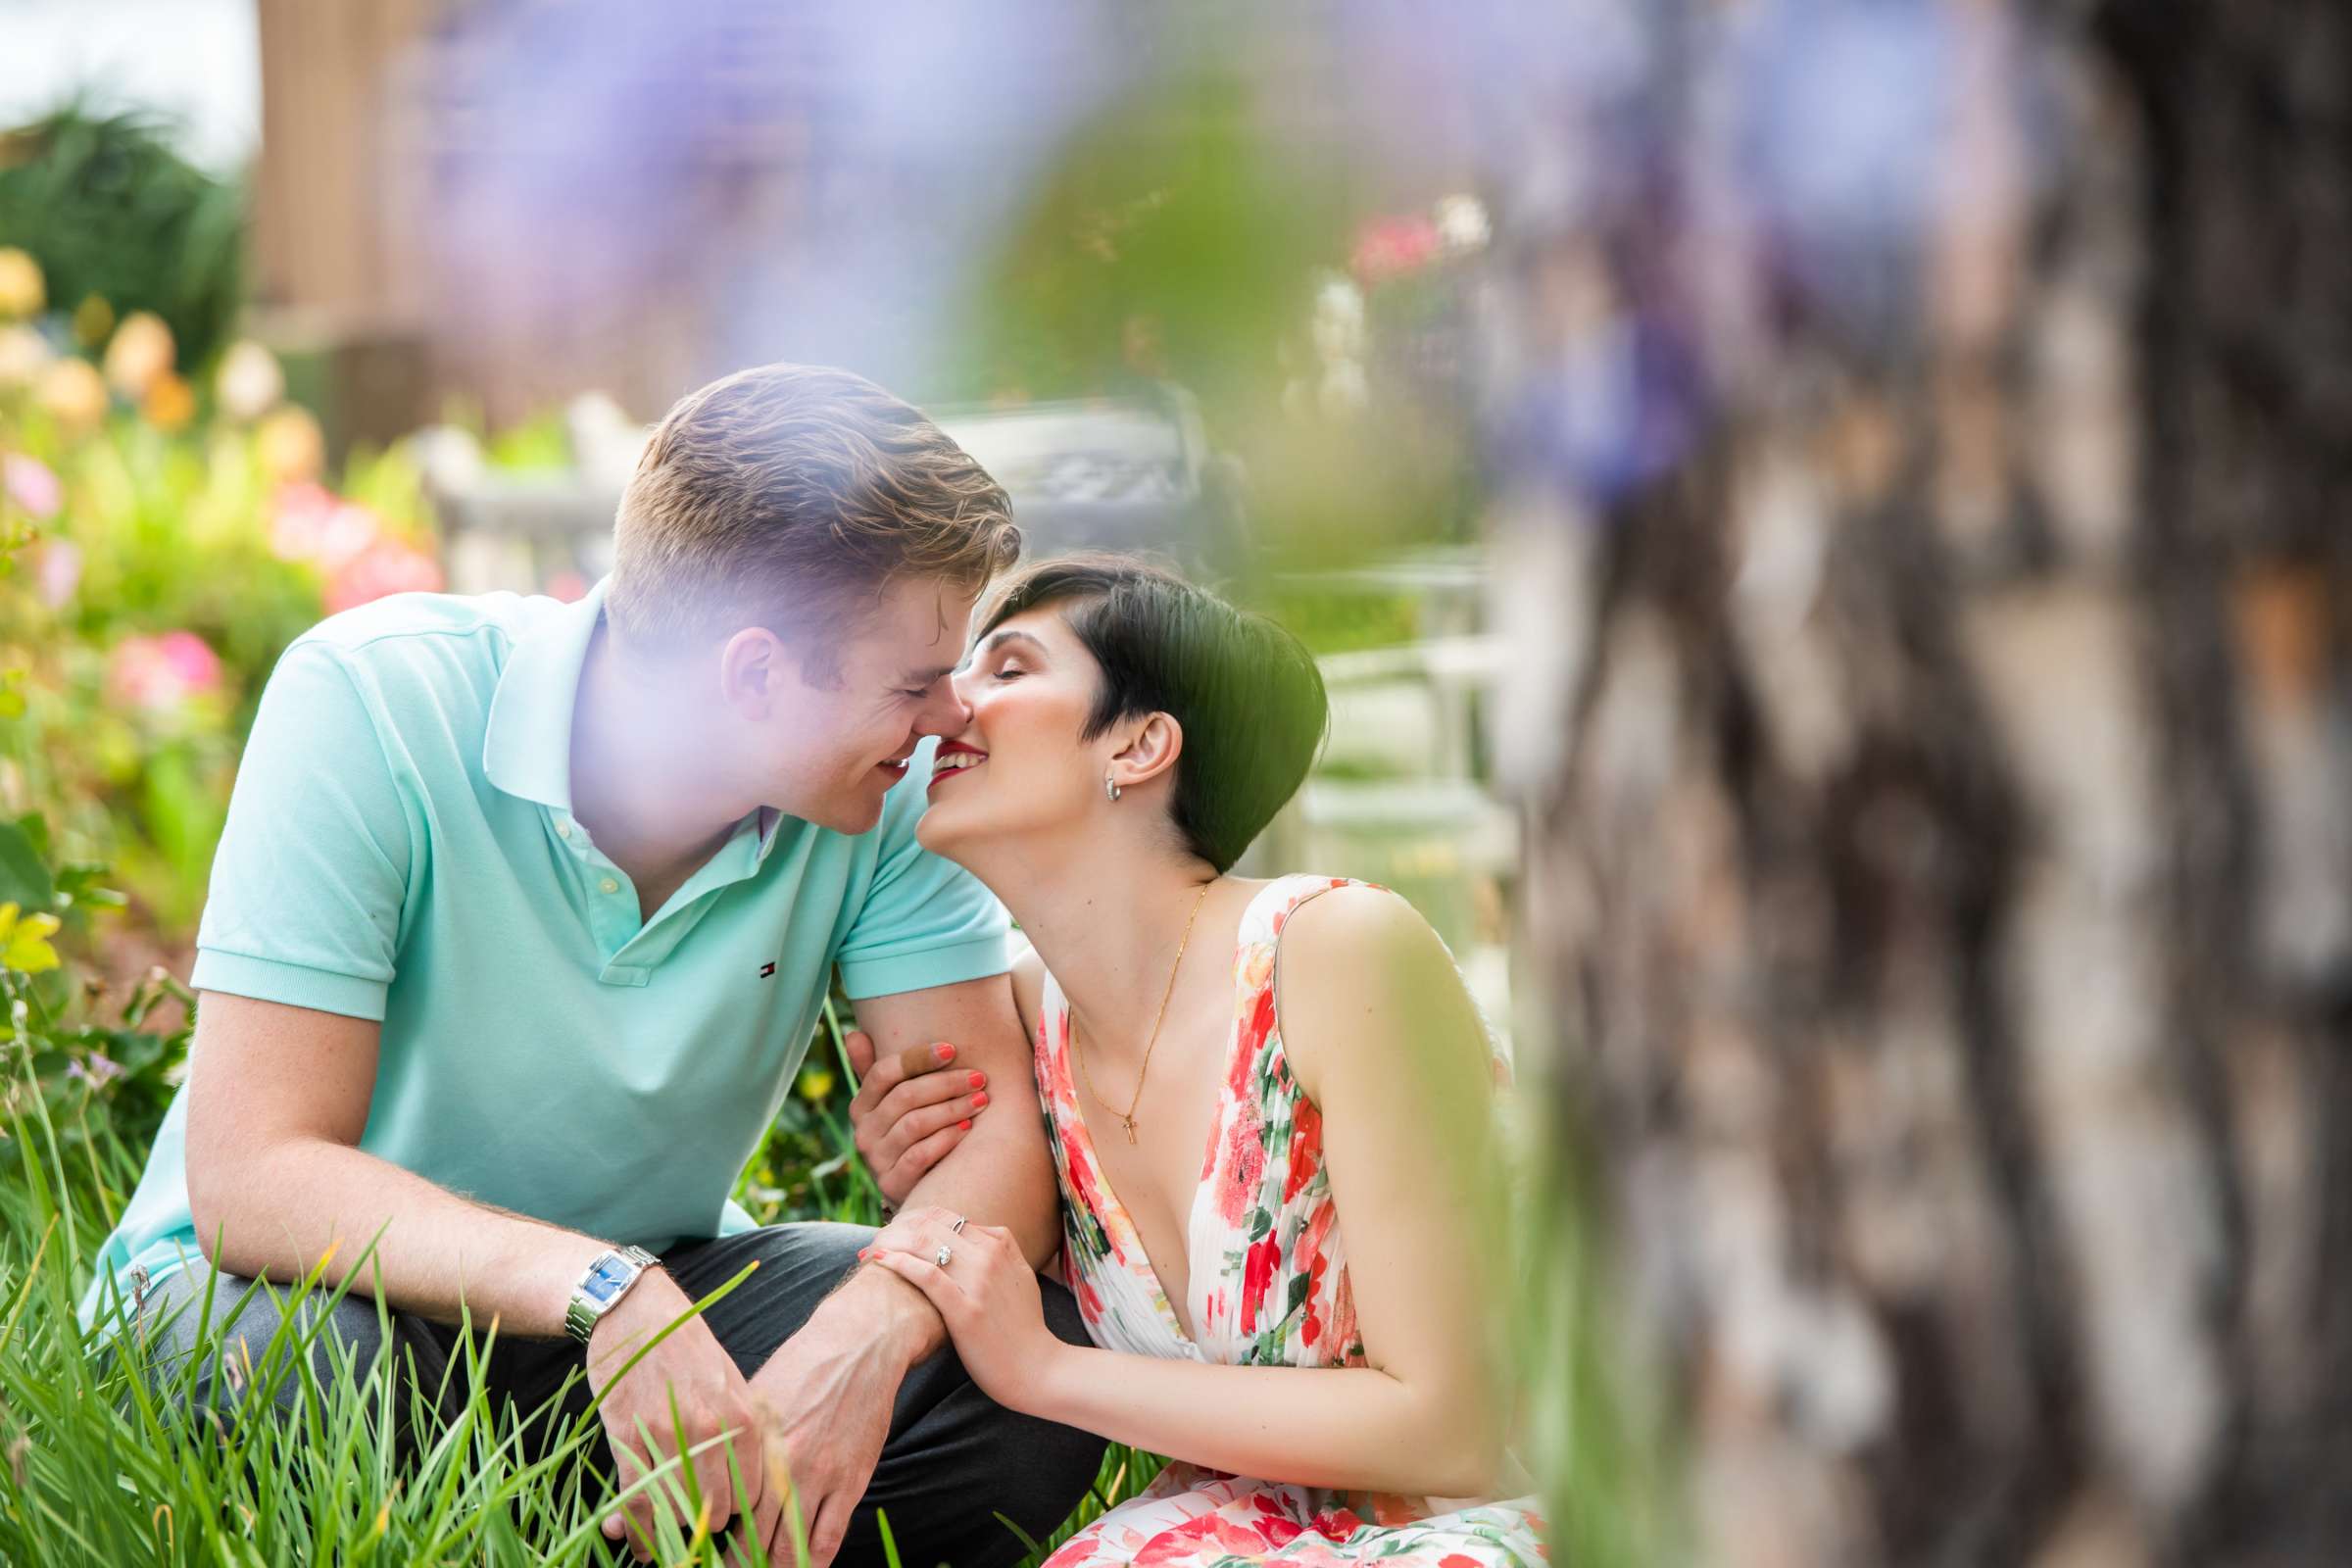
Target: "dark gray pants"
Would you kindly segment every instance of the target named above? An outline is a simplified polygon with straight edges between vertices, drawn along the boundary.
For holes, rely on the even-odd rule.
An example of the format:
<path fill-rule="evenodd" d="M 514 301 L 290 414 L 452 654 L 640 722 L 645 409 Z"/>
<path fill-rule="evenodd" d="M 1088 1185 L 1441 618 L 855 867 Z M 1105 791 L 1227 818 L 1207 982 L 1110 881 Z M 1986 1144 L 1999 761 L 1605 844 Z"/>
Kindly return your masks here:
<path fill-rule="evenodd" d="M 846 1568 L 885 1562 L 874 1515 L 886 1510 L 902 1563 L 972 1568 L 1016 1562 L 1027 1548 L 995 1515 L 1000 1511 L 1041 1542 L 1076 1507 L 1097 1473 L 1104 1444 L 1095 1436 L 1002 1409 L 973 1385 L 950 1349 L 912 1368 L 899 1390 L 884 1452 L 836 1560 Z M 806 1322 L 875 1233 L 862 1226 L 809 1223 L 774 1226 L 720 1240 L 677 1244 L 663 1257 L 664 1266 L 687 1296 L 698 1299 L 758 1259 L 760 1267 L 704 1314 L 714 1336 L 747 1377 Z M 257 1358 L 283 1318 L 272 1292 L 257 1291 L 233 1322 L 225 1322 L 252 1282 L 197 1264 L 162 1280 L 143 1295 L 138 1314 L 153 1379 L 178 1379 L 200 1343 L 203 1293 L 211 1281 L 213 1323 L 232 1365 L 224 1371 L 220 1352 L 188 1382 L 197 1408 L 233 1408 L 243 1380 L 235 1342 L 242 1336 Z M 374 1300 L 348 1294 L 332 1310 L 328 1326 L 364 1371 L 388 1347 L 404 1383 L 398 1403 L 405 1407 L 413 1388 L 450 1420 L 473 1393 L 451 1327 L 392 1311 L 387 1347 Z M 495 1404 L 510 1402 L 544 1441 L 563 1436 L 592 1396 L 583 1378 L 563 1386 L 584 1363 L 573 1341 L 500 1340 L 484 1365 L 484 1391 Z M 1076 1307 L 1065 1288 L 1046 1280 L 1043 1293 L 1048 1323 L 1065 1342 L 1086 1343 Z M 301 1381 L 288 1375 L 274 1389 L 278 1408 L 292 1414 L 301 1398 Z M 322 1383 L 337 1373 L 323 1333 L 314 1343 L 313 1363 Z M 300 1309 L 305 1330 L 323 1307 L 322 1297 Z M 601 1439 L 588 1446 L 597 1465 L 610 1463 Z"/>

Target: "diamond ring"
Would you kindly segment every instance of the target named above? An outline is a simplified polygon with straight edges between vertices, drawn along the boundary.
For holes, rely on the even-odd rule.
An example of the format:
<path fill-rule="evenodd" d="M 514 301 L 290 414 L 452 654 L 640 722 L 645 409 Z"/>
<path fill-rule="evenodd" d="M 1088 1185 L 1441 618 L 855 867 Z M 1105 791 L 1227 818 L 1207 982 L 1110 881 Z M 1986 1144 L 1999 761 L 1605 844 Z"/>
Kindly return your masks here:
<path fill-rule="evenodd" d="M 944 1245 L 939 1248 L 934 1255 L 934 1262 L 936 1266 L 944 1270 L 949 1266 L 953 1255 L 952 1249 Z"/>

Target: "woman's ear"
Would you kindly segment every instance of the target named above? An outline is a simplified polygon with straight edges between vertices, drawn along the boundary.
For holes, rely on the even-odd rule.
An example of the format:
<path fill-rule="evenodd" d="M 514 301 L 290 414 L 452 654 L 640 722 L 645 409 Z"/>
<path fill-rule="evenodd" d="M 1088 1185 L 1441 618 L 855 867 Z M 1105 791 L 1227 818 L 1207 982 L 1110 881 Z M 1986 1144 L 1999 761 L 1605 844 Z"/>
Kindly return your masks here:
<path fill-rule="evenodd" d="M 1112 758 L 1108 774 L 1121 790 L 1130 789 L 1171 772 L 1182 750 L 1183 732 L 1177 721 L 1164 711 L 1151 714 Z"/>

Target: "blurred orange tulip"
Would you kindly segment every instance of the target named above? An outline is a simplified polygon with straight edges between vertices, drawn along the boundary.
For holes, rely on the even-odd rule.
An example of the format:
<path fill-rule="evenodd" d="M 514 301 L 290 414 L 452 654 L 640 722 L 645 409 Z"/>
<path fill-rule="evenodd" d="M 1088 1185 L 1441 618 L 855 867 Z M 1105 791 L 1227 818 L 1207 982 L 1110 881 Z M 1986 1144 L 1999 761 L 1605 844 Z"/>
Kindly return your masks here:
<path fill-rule="evenodd" d="M 149 386 L 143 405 L 144 416 L 160 430 L 175 432 L 185 427 L 193 418 L 197 408 L 195 395 L 187 380 L 168 370 Z"/>

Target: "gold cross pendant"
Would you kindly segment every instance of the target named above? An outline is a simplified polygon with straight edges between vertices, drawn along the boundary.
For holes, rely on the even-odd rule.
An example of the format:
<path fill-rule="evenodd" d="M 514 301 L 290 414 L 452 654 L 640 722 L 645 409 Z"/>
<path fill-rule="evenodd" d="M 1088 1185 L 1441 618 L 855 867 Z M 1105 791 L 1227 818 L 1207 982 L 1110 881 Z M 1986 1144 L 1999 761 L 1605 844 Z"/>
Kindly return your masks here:
<path fill-rule="evenodd" d="M 1136 1123 L 1132 1116 L 1123 1115 L 1121 1119 L 1131 1146 L 1137 1144 Z"/>

